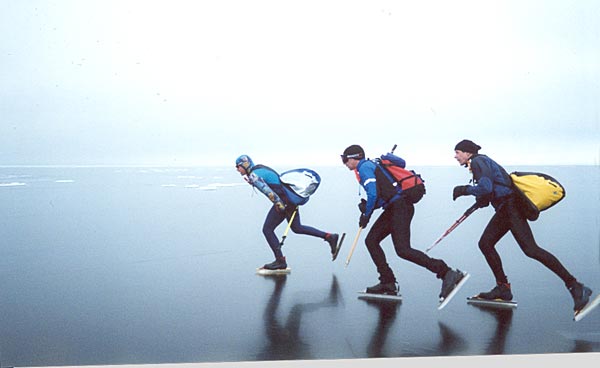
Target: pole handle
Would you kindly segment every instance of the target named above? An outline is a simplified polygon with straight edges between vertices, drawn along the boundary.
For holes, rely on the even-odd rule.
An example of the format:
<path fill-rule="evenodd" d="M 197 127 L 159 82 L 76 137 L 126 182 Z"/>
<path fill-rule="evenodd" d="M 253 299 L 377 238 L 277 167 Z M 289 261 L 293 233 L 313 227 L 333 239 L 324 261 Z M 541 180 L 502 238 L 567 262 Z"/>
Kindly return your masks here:
<path fill-rule="evenodd" d="M 359 227 L 358 231 L 355 237 L 353 244 L 349 253 L 347 257 L 345 265 L 347 267 L 349 263 L 359 239 L 363 227 Z"/>
<path fill-rule="evenodd" d="M 292 216 L 291 216 L 285 231 L 282 237 L 280 244 L 280 246 L 282 246 L 286 238 L 297 211 L 298 211 L 297 207 L 292 214 Z"/>

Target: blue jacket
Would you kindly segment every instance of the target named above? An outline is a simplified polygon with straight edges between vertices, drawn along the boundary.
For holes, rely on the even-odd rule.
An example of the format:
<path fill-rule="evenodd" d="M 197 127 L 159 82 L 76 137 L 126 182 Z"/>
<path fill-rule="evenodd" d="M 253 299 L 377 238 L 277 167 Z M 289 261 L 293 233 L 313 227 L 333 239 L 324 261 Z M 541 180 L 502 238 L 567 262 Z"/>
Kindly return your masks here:
<path fill-rule="evenodd" d="M 282 202 L 287 204 L 287 198 L 278 173 L 274 170 L 264 165 L 256 165 L 252 167 L 247 179 L 248 183 L 259 189 L 272 203 Z"/>
<path fill-rule="evenodd" d="M 377 184 L 375 171 L 377 167 L 376 163 L 370 160 L 362 159 L 359 162 L 355 171 L 360 184 L 365 189 L 367 196 L 367 202 L 364 214 L 369 217 L 371 216 L 375 209 L 379 208 L 383 205 L 383 201 L 378 198 Z"/>
<path fill-rule="evenodd" d="M 509 195 L 513 193 L 512 186 L 512 181 L 509 175 L 502 166 L 498 164 L 493 160 L 485 155 L 476 154 L 470 159 L 470 168 L 472 172 L 474 185 L 467 186 L 467 194 L 473 195 L 477 197 L 478 201 L 490 202 L 496 209 Z"/>

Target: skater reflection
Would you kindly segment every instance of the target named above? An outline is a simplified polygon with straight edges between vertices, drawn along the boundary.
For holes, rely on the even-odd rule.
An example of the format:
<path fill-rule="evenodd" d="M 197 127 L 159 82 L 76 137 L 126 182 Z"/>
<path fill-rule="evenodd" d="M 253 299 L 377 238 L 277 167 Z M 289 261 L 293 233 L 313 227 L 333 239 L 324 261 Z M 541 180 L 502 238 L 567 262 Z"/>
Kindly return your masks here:
<path fill-rule="evenodd" d="M 471 305 L 486 313 L 493 315 L 496 320 L 496 330 L 489 342 L 486 350 L 483 354 L 494 355 L 504 354 L 507 336 L 512 322 L 513 312 L 513 308 L 496 308 L 480 305 Z"/>
<path fill-rule="evenodd" d="M 440 330 L 440 342 L 436 350 L 438 354 L 436 355 L 457 355 L 458 352 L 464 351 L 466 347 L 466 343 L 464 339 L 453 330 L 443 323 L 438 321 L 438 325 Z"/>
<path fill-rule="evenodd" d="M 410 350 L 407 352 L 403 352 L 398 356 L 412 356 L 416 357 L 423 356 L 452 356 L 459 355 L 467 349 L 467 344 L 465 339 L 454 330 L 445 324 L 438 321 L 438 325 L 440 336 L 439 342 L 437 344 L 429 346 L 421 345 L 416 348 L 411 346 Z M 407 337 L 410 341 L 410 336 Z"/>
<path fill-rule="evenodd" d="M 373 332 L 373 334 L 367 349 L 367 357 L 371 358 L 390 357 L 390 356 L 384 354 L 383 351 L 389 330 L 396 318 L 398 309 L 401 304 L 399 302 L 395 301 L 378 300 L 366 299 L 367 304 L 378 309 L 379 315 L 378 323 Z"/>
<path fill-rule="evenodd" d="M 571 351 L 574 353 L 579 353 L 596 352 L 600 351 L 600 332 L 584 332 L 582 333 L 578 333 L 574 335 L 565 335 L 565 339 L 566 338 L 573 341 L 574 345 Z"/>
<path fill-rule="evenodd" d="M 574 342 L 574 346 L 572 350 L 573 353 L 582 353 L 595 352 L 600 351 L 600 343 L 596 342 L 576 339 Z"/>
<path fill-rule="evenodd" d="M 257 360 L 297 360 L 309 359 L 313 358 L 309 350 L 309 345 L 302 340 L 300 334 L 301 321 L 304 313 L 311 312 L 324 307 L 334 307 L 338 305 L 339 289 L 339 285 L 334 275 L 329 292 L 325 298 L 320 301 L 296 304 L 292 307 L 286 320 L 285 324 L 280 323 L 276 315 L 278 309 L 280 304 L 281 296 L 287 277 L 287 274 L 274 277 L 270 277 L 275 283 L 275 287 L 272 294 L 269 299 L 264 310 L 263 317 L 268 344 L 257 356 Z"/>

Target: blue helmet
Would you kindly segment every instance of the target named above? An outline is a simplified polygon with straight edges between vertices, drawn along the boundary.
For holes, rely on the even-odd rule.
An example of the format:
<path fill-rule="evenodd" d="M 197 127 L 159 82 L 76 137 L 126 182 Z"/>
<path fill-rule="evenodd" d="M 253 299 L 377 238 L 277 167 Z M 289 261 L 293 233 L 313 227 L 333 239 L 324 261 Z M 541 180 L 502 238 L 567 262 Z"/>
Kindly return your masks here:
<path fill-rule="evenodd" d="M 246 173 L 250 172 L 254 166 L 254 164 L 251 158 L 247 155 L 240 155 L 236 160 L 236 168 L 240 166 L 241 166 L 245 169 Z"/>

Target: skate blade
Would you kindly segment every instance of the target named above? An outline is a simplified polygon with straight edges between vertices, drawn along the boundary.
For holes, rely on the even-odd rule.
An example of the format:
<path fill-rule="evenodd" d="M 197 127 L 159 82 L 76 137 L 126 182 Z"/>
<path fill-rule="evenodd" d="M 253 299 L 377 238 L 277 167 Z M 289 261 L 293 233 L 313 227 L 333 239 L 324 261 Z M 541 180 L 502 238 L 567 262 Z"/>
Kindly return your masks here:
<path fill-rule="evenodd" d="M 470 277 L 470 273 L 465 273 L 465 275 L 461 280 L 451 292 L 444 300 L 439 303 L 438 310 L 439 310 L 443 309 L 452 299 Z"/>
<path fill-rule="evenodd" d="M 574 314 L 574 321 L 579 321 L 582 319 L 600 304 L 600 294 L 599 294 L 592 300 L 586 304 L 586 306 Z"/>
<path fill-rule="evenodd" d="M 291 272 L 291 268 L 272 270 L 266 269 L 261 267 L 256 269 L 256 274 L 261 275 L 279 275 L 288 274 Z"/>
<path fill-rule="evenodd" d="M 488 299 L 483 299 L 476 296 L 466 298 L 468 304 L 482 306 L 486 306 L 502 308 L 516 308 L 518 304 L 517 301 L 507 301 L 499 299 L 490 300 Z"/>
<path fill-rule="evenodd" d="M 346 233 L 343 233 L 338 243 L 336 248 L 336 252 L 332 255 L 332 261 L 335 261 L 338 255 L 342 245 L 343 241 L 345 237 Z"/>
<path fill-rule="evenodd" d="M 383 294 L 378 294 L 368 293 L 363 291 L 359 291 L 358 293 L 358 297 L 359 299 L 370 300 L 375 300 L 373 299 L 379 300 L 394 301 L 398 301 L 398 302 L 402 301 L 402 296 L 399 294 L 395 295 Z"/>

